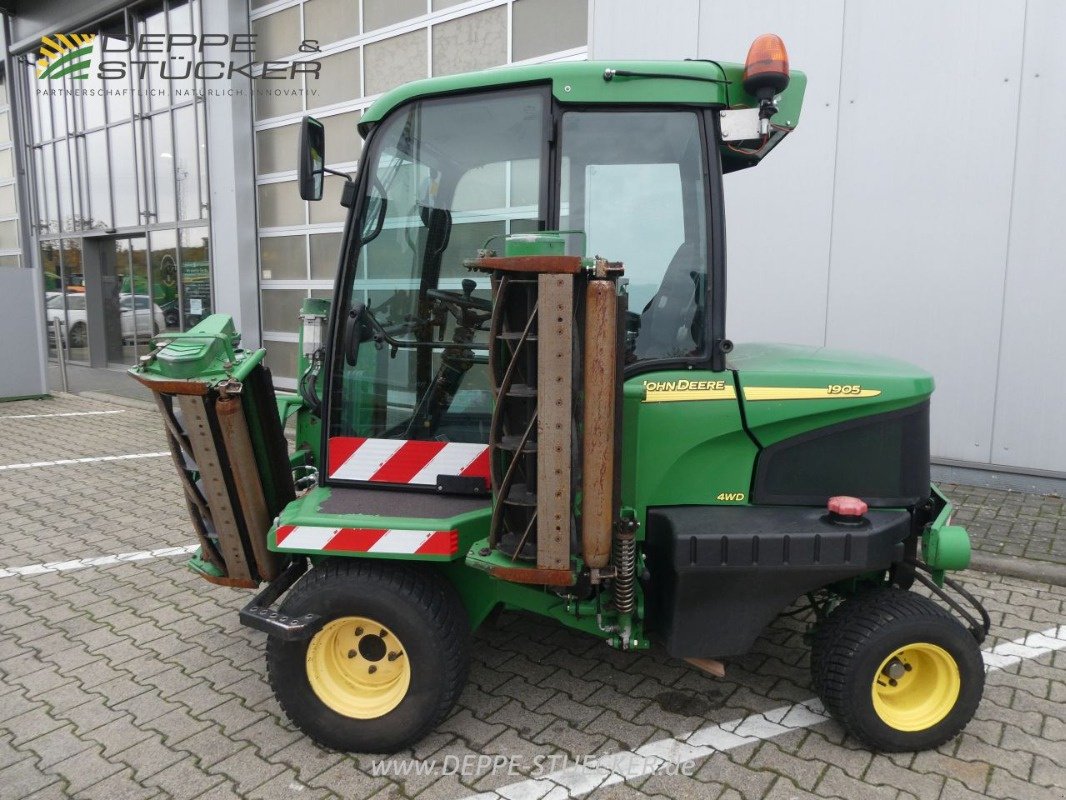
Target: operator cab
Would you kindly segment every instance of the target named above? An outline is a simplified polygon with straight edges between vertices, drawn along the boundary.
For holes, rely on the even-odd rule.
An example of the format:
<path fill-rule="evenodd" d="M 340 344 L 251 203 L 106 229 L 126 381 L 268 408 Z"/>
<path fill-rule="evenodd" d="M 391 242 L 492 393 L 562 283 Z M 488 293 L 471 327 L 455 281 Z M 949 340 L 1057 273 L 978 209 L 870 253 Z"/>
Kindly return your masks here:
<path fill-rule="evenodd" d="M 561 103 L 551 82 L 413 98 L 397 104 L 369 129 L 349 220 L 333 314 L 333 350 L 326 358 L 327 482 L 418 487 L 446 492 L 488 491 L 488 436 L 493 407 L 488 350 L 491 297 L 490 277 L 463 266 L 483 249 L 502 251 L 508 235 L 559 230 L 569 255 L 599 256 L 624 264 L 628 302 L 624 358 L 627 375 L 670 365 L 708 363 L 716 328 L 712 324 L 713 275 L 722 273 L 720 248 L 713 245 L 721 224 L 721 165 L 716 114 L 706 103 Z M 320 133 L 313 152 L 321 165 L 323 146 Z"/>

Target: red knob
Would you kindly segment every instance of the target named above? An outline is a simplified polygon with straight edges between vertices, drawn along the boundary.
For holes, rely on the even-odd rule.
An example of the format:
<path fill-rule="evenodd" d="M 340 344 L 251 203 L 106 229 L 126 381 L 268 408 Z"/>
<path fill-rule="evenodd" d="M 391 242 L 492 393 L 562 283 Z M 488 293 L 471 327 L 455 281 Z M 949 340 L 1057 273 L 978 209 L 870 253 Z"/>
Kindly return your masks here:
<path fill-rule="evenodd" d="M 829 512 L 844 517 L 862 517 L 868 511 L 868 504 L 859 498 L 848 496 L 834 496 L 829 499 L 827 505 Z"/>

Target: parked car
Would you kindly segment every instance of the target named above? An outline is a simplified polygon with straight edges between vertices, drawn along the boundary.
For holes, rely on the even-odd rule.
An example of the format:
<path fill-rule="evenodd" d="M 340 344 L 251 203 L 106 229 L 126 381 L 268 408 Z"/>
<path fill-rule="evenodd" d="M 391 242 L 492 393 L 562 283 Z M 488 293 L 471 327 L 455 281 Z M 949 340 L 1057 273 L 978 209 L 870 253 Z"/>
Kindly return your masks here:
<path fill-rule="evenodd" d="M 123 294 L 120 298 L 120 308 L 122 324 L 122 333 L 124 340 L 131 340 L 135 338 L 135 329 L 137 338 L 146 338 L 159 334 L 166 326 L 166 321 L 162 310 L 159 305 L 151 302 L 151 298 L 147 295 L 139 294 L 135 295 Z"/>
<path fill-rule="evenodd" d="M 54 346 L 54 320 L 58 319 L 64 324 L 64 296 L 66 300 L 66 306 L 69 322 L 66 328 L 62 328 L 66 341 L 62 343 L 73 349 L 87 347 L 86 299 L 84 294 L 76 293 L 65 294 L 61 292 L 47 292 L 46 297 L 46 312 L 48 323 L 49 346 Z"/>
<path fill-rule="evenodd" d="M 166 326 L 163 311 L 148 295 L 137 295 L 121 294 L 119 298 L 119 308 L 123 341 L 130 341 L 136 338 L 148 338 L 159 333 Z M 49 324 L 49 337 L 53 339 L 52 328 L 54 319 L 64 320 L 64 296 L 66 299 L 66 343 L 71 348 L 83 348 L 87 346 L 87 316 L 85 295 L 80 293 L 58 293 L 48 292 L 46 296 L 46 312 Z"/>

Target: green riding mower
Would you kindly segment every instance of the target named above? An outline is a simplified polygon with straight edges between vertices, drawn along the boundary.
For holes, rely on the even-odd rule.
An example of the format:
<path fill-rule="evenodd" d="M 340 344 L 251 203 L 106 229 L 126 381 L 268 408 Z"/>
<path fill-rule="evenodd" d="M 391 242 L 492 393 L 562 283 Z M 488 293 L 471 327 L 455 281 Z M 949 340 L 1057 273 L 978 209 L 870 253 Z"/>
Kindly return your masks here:
<path fill-rule="evenodd" d="M 305 117 L 298 157 L 301 196 L 315 201 L 331 183 L 348 210 L 333 300 L 307 298 L 302 308 L 297 393 L 275 395 L 262 350 L 244 350 L 229 317 L 213 314 L 187 333 L 165 333 L 131 373 L 156 396 L 201 549 L 189 565 L 212 583 L 262 590 L 240 611 L 241 622 L 266 633 L 269 679 L 288 717 L 318 743 L 341 750 L 387 752 L 411 746 L 443 720 L 464 686 L 473 630 L 499 607 L 537 613 L 627 651 L 661 642 L 668 654 L 707 666 L 748 651 L 765 627 L 798 600 L 813 610 L 811 680 L 829 712 L 868 747 L 889 751 L 934 748 L 957 734 L 974 714 L 984 688 L 980 644 L 990 624 L 981 604 L 945 574 L 969 564 L 969 535 L 951 522 L 952 506 L 930 482 L 928 373 L 901 361 L 813 347 L 732 343 L 726 336 L 724 174 L 758 165 L 797 125 L 806 79 L 789 67 L 778 37 L 758 38 L 744 65 L 712 61 L 548 63 L 424 80 L 389 91 L 364 112 L 358 127 L 364 143 L 357 177 L 327 169 L 322 124 Z"/>

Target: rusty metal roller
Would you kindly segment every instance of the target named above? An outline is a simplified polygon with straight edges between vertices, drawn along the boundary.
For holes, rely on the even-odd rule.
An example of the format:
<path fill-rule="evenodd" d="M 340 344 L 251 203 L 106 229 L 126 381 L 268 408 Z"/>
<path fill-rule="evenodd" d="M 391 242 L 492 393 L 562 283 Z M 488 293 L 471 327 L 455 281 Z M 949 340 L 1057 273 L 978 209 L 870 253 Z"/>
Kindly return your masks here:
<path fill-rule="evenodd" d="M 230 476 L 236 491 L 238 504 L 245 524 L 246 540 L 251 549 L 250 560 L 254 562 L 260 580 L 272 580 L 280 571 L 280 558 L 278 554 L 269 550 L 266 541 L 266 535 L 271 523 L 246 419 L 242 406 L 240 394 L 227 392 L 220 397 L 215 405 L 219 429 L 228 460 Z"/>
<path fill-rule="evenodd" d="M 615 281 L 604 279 L 603 261 L 597 263 L 596 276 L 588 282 L 586 293 L 584 352 L 584 380 L 581 537 L 583 558 L 589 568 L 605 567 L 610 559 L 614 511 L 615 422 L 617 347 L 617 294 Z"/>

